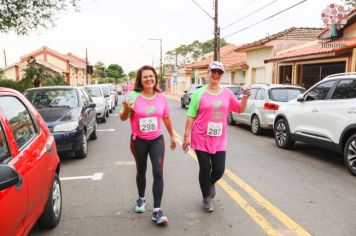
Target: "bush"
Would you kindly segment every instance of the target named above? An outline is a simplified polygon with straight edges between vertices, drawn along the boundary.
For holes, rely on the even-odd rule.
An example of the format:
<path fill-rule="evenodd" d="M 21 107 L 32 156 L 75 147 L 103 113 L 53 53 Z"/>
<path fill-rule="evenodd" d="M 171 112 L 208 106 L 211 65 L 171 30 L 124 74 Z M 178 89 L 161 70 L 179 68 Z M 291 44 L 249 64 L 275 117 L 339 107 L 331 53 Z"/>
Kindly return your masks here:
<path fill-rule="evenodd" d="M 19 81 L 15 81 L 7 79 L 0 79 L 0 87 L 4 87 L 11 88 L 17 90 L 21 92 L 24 92 L 26 89 L 31 88 L 33 87 L 33 83 L 30 81 L 24 79 Z"/>

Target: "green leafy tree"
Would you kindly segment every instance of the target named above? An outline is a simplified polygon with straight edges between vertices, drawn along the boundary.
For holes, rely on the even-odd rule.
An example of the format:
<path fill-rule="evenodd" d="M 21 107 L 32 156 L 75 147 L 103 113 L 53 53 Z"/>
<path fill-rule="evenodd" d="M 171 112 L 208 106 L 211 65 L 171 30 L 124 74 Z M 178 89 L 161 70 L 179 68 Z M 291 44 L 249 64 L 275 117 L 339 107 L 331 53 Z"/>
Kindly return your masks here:
<path fill-rule="evenodd" d="M 67 10 L 71 7 L 78 9 L 78 4 L 80 0 L 15 0 L 17 1 L 9 0 L 0 0 L 0 32 L 5 33 L 12 31 L 22 35 L 29 33 L 29 31 L 40 28 L 46 28 L 50 25 L 54 26 L 54 22 L 56 19 L 56 13 Z"/>
<path fill-rule="evenodd" d="M 28 64 L 26 69 L 24 70 L 25 72 L 23 77 L 22 80 L 30 82 L 32 82 L 34 87 L 38 87 L 41 85 L 42 81 L 49 77 L 49 75 L 45 68 L 42 66 L 37 64 L 35 59 L 34 58 L 30 58 L 28 61 Z"/>
<path fill-rule="evenodd" d="M 94 77 L 97 78 L 105 78 L 105 73 L 106 67 L 105 69 L 104 63 L 103 63 L 101 61 L 97 62 L 94 66 Z"/>
<path fill-rule="evenodd" d="M 191 44 L 187 45 L 181 45 L 178 47 L 170 51 L 167 51 L 165 57 L 166 67 L 173 69 L 174 65 L 177 63 L 178 66 L 180 66 L 196 62 L 203 59 L 205 54 L 206 54 L 213 51 L 214 45 L 214 40 L 212 39 L 204 42 L 201 42 L 197 40 L 193 41 Z M 220 42 L 220 47 L 223 47 L 227 45 L 227 43 L 225 39 L 221 39 Z"/>
<path fill-rule="evenodd" d="M 58 74 L 54 74 L 50 76 L 44 80 L 43 79 L 42 85 L 44 86 L 48 86 L 63 85 L 67 85 L 69 84 L 65 81 L 65 77 L 62 75 Z"/>
<path fill-rule="evenodd" d="M 352 8 L 356 7 L 356 0 L 344 0 L 345 4 L 346 5 Z"/>
<path fill-rule="evenodd" d="M 132 71 L 128 73 L 128 78 L 131 80 L 135 80 L 137 75 L 137 72 L 136 71 Z"/>
<path fill-rule="evenodd" d="M 116 64 L 111 64 L 111 66 L 110 64 L 106 70 L 106 74 L 108 78 L 109 77 L 113 78 L 118 79 L 124 76 L 124 72 L 121 66 Z"/>

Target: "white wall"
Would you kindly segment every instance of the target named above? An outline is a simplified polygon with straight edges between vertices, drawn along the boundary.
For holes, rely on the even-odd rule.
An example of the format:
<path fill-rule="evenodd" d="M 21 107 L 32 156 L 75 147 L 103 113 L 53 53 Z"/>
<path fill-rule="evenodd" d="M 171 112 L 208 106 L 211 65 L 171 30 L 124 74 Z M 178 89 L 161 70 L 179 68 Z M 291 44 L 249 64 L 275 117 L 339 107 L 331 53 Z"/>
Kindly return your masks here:
<path fill-rule="evenodd" d="M 269 63 L 265 64 L 264 61 L 266 58 L 273 55 L 273 51 L 272 47 L 268 48 L 264 48 L 251 51 L 247 51 L 247 61 L 248 69 L 246 72 L 246 84 L 250 84 L 254 81 L 252 81 L 253 72 L 252 74 L 253 69 L 264 68 L 264 78 L 259 78 L 255 81 L 269 83 L 272 83 L 273 67 L 273 63 Z"/>
<path fill-rule="evenodd" d="M 13 66 L 3 71 L 4 72 L 3 77 L 3 78 L 16 81 L 16 70 L 15 68 L 17 67 Z"/>

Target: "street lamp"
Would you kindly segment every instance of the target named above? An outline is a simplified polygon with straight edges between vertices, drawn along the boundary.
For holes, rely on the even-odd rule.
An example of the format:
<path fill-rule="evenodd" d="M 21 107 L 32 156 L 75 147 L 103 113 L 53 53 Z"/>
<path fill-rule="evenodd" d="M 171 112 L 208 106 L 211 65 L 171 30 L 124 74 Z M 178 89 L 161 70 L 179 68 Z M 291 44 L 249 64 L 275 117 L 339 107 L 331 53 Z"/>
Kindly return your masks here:
<path fill-rule="evenodd" d="M 151 38 L 147 40 L 153 40 L 160 41 L 160 79 L 161 89 L 163 89 L 163 72 L 162 57 L 162 40 L 161 38 L 157 39 L 154 38 Z"/>

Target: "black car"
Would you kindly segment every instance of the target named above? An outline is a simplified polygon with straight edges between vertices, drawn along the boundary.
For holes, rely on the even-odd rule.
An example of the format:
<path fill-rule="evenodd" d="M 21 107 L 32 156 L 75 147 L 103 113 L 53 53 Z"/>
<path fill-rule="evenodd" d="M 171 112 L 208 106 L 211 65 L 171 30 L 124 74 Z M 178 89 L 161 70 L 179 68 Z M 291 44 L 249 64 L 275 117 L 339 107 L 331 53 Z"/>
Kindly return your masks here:
<path fill-rule="evenodd" d="M 77 87 L 63 86 L 55 86 L 51 87 L 45 87 L 29 89 L 24 93 L 27 98 L 37 109 L 43 118 L 54 137 L 56 142 L 57 150 L 60 153 L 70 151 L 75 152 L 77 158 L 86 158 L 88 151 L 88 146 L 87 142 L 88 138 L 93 139 L 97 139 L 97 128 L 95 104 L 85 90 Z"/>
<path fill-rule="evenodd" d="M 191 96 L 194 91 L 203 86 L 203 85 L 192 84 L 188 89 L 184 91 L 184 93 L 181 98 L 181 107 L 184 108 L 189 105 Z"/>

